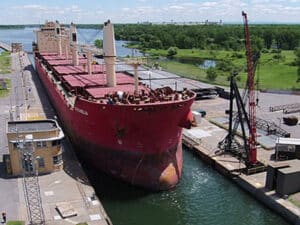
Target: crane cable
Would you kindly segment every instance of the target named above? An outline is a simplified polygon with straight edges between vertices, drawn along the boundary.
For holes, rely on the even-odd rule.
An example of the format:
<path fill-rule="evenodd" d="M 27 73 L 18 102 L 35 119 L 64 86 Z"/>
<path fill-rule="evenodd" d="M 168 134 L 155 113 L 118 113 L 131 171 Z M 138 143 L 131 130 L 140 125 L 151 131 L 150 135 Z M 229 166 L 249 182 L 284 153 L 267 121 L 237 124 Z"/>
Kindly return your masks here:
<path fill-rule="evenodd" d="M 84 43 L 88 44 L 92 44 L 94 43 L 90 43 L 94 40 L 95 40 L 97 35 L 101 33 L 99 32 L 103 31 L 99 29 L 95 29 L 96 31 L 91 34 L 93 35 L 89 36 L 83 33 L 82 30 L 83 29 L 78 29 L 78 31 L 77 29 L 78 33 L 82 39 L 83 39 Z M 91 30 L 93 30 L 92 28 Z"/>

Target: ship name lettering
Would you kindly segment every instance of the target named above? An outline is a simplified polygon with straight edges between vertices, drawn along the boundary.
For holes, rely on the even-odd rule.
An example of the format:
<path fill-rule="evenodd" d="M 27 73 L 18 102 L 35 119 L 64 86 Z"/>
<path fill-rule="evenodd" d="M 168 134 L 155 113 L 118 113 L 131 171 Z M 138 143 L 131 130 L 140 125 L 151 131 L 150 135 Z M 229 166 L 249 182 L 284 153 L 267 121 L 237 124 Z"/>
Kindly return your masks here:
<path fill-rule="evenodd" d="M 75 111 L 76 111 L 84 115 L 88 115 L 88 112 L 82 109 L 75 107 Z"/>

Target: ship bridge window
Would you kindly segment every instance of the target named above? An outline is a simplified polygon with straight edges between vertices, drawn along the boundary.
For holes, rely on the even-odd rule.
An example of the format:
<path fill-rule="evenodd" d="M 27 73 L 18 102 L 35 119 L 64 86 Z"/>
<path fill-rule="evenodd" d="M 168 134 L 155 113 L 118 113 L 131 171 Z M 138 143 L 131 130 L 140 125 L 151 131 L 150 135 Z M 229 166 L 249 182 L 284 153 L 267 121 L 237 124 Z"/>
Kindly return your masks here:
<path fill-rule="evenodd" d="M 55 140 L 53 141 L 52 142 L 52 146 L 56 146 L 61 144 L 61 141 L 59 140 Z"/>
<path fill-rule="evenodd" d="M 36 147 L 39 148 L 47 147 L 47 142 L 45 141 L 37 141 L 36 143 Z"/>
<path fill-rule="evenodd" d="M 60 154 L 53 157 L 53 164 L 61 164 L 62 162 L 62 154 Z"/>
<path fill-rule="evenodd" d="M 72 33 L 72 40 L 73 42 L 77 42 L 77 38 L 76 33 Z"/>

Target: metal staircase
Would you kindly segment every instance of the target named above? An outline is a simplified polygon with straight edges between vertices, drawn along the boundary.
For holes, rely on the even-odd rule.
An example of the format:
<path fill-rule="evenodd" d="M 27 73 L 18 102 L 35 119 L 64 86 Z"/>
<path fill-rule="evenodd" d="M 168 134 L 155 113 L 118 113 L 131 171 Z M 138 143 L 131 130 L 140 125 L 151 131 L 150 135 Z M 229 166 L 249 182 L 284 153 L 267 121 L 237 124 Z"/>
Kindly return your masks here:
<path fill-rule="evenodd" d="M 32 135 L 27 135 L 23 141 L 19 142 L 20 150 L 20 157 L 22 165 L 23 179 L 23 187 L 24 193 L 28 214 L 30 225 L 44 225 L 45 223 L 44 213 L 43 211 L 40 190 L 38 175 L 38 164 L 37 159 L 34 154 L 34 148 L 33 144 Z"/>

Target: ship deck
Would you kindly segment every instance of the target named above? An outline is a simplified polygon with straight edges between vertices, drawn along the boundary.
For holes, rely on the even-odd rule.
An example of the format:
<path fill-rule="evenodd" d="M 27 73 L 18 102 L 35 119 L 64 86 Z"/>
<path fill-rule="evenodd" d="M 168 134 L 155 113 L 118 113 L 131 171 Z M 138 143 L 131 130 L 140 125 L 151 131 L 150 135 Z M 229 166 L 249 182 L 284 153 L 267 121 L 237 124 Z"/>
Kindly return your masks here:
<path fill-rule="evenodd" d="M 106 74 L 97 74 L 93 75 L 67 75 L 63 77 L 63 80 L 67 82 L 71 87 L 83 87 L 102 86 L 102 87 L 106 86 L 107 80 Z M 130 84 L 134 84 L 134 79 L 131 77 L 123 73 L 116 73 L 117 81 L 117 85 Z"/>
<path fill-rule="evenodd" d="M 55 79 L 67 93 L 73 94 L 89 100 L 97 100 L 102 99 L 106 100 L 107 104 L 139 104 L 142 102 L 147 104 L 177 100 L 186 99 L 194 95 L 190 93 L 185 93 L 181 96 L 176 92 L 170 89 L 159 90 L 157 91 L 152 91 L 148 86 L 141 83 L 138 84 L 138 93 L 135 92 L 135 82 L 133 76 L 123 72 L 116 72 L 116 87 L 107 87 L 107 77 L 105 67 L 105 65 L 101 65 L 94 63 L 92 65 L 91 74 L 88 74 L 87 67 L 87 58 L 80 56 L 79 59 L 79 65 L 73 65 L 72 60 L 64 55 L 59 55 L 55 53 L 40 53 L 40 57 L 43 62 L 48 68 L 48 70 L 53 72 Z"/>

